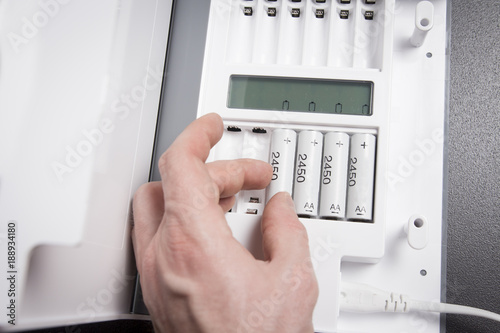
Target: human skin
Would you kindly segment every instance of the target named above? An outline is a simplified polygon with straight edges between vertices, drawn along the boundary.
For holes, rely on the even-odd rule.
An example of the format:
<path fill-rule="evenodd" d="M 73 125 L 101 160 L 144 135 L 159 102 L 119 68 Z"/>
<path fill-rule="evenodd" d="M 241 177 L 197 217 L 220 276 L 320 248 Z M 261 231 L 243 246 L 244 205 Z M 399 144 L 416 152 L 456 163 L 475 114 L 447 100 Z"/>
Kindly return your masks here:
<path fill-rule="evenodd" d="M 223 122 L 217 114 L 210 114 L 196 120 L 186 128 L 159 160 L 159 169 L 162 180 L 145 184 L 138 189 L 133 200 L 134 225 L 132 235 L 137 267 L 140 273 L 143 296 L 157 332 L 313 332 L 312 314 L 318 295 L 318 286 L 311 263 L 306 230 L 297 217 L 290 194 L 284 192 L 276 194 L 268 203 L 263 212 L 261 225 L 264 260 L 257 260 L 233 237 L 224 215 L 235 203 L 235 194 L 241 190 L 265 188 L 271 180 L 272 170 L 270 165 L 261 161 L 246 159 L 205 163 L 211 148 L 222 138 Z"/>

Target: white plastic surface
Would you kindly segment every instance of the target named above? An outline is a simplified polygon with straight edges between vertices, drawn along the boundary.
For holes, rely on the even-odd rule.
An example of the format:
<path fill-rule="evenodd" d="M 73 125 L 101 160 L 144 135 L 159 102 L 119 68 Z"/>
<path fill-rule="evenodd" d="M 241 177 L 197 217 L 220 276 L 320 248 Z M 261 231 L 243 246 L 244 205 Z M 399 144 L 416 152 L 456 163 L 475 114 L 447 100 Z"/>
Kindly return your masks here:
<path fill-rule="evenodd" d="M 264 1 L 223 1 L 217 0 L 212 3 L 200 94 L 199 115 L 211 112 L 218 112 L 229 126 L 236 126 L 246 131 L 258 126 L 271 132 L 277 129 L 291 129 L 301 134 L 311 130 L 321 135 L 330 132 L 343 132 L 352 135 L 359 133 L 374 135 L 377 139 L 377 169 L 386 170 L 389 128 L 390 88 L 394 1 L 377 1 L 377 5 L 368 5 L 361 1 L 354 1 L 348 5 L 342 5 L 332 1 L 321 4 L 311 1 L 294 2 L 284 1 L 277 2 L 278 14 L 275 18 L 278 29 L 265 32 L 276 35 L 277 41 L 268 52 L 277 54 L 276 60 L 272 56 L 264 63 L 247 55 L 254 54 L 261 47 L 260 38 L 270 39 L 259 34 L 258 22 L 267 18 L 267 12 L 261 9 L 270 5 Z M 374 83 L 373 112 L 372 116 L 338 115 L 330 114 L 231 109 L 226 108 L 227 90 L 231 74 L 267 76 L 370 81 Z M 381 170 L 373 178 L 376 184 L 373 219 L 368 223 L 322 220 L 317 218 L 317 206 L 319 202 L 322 150 L 318 155 L 317 170 L 314 175 L 317 179 L 316 200 L 312 218 L 302 220 L 310 236 L 327 237 L 327 241 L 320 238 L 319 244 L 329 249 L 323 261 L 329 262 L 316 271 L 320 282 L 320 301 L 315 309 L 314 320 L 316 329 L 325 332 L 337 330 L 338 299 L 330 296 L 338 293 L 340 260 L 375 262 L 382 258 L 384 251 L 384 230 L 386 207 L 385 175 Z M 252 219 L 246 213 L 249 205 L 245 203 L 245 211 L 238 209 L 226 215 L 235 237 L 259 257 L 259 211 Z M 346 7 L 352 12 L 349 20 L 340 19 L 337 10 Z M 310 47 L 319 48 L 315 43 L 324 43 L 324 55 L 312 54 Z M 377 13 L 372 20 L 366 20 L 362 14 L 369 8 Z M 326 10 L 325 18 L 318 18 L 312 14 L 320 7 Z M 315 34 L 317 24 L 323 25 L 328 29 L 322 35 Z M 304 194 L 294 184 L 294 196 L 296 200 Z M 224 143 L 211 155 L 217 158 L 217 151 L 223 151 L 227 142 L 224 138 Z M 252 7 L 252 16 L 243 14 L 244 7 Z M 316 241 L 311 241 L 311 248 L 315 249 Z M 252 237 L 245 235 L 250 229 Z M 336 39 L 341 39 L 342 43 L 338 44 Z M 345 30 L 337 29 L 343 25 Z"/>
<path fill-rule="evenodd" d="M 75 0 L 71 1 L 0 1 L 0 56 L 0 142 L 1 167 L 0 176 L 0 252 L 6 253 L 6 224 L 13 219 L 17 224 L 15 271 L 16 279 L 16 296 L 8 296 L 6 280 L 0 279 L 0 303 L 5 304 L 14 300 L 16 305 L 15 326 L 6 321 L 11 319 L 2 313 L 0 330 L 36 328 L 114 319 L 128 317 L 135 276 L 129 234 L 129 209 L 132 194 L 139 185 L 147 181 L 151 159 L 172 2 L 167 0 L 145 2 L 132 0 L 114 1 Z M 8 268 L 2 259 L 0 269 L 4 274 Z"/>
<path fill-rule="evenodd" d="M 408 244 L 413 248 L 417 250 L 421 250 L 427 245 L 428 241 L 428 224 L 426 219 L 424 216 L 416 215 L 412 215 L 409 219 L 407 224 L 405 225 L 404 230 L 407 235 L 408 240 Z"/>
<path fill-rule="evenodd" d="M 0 30 L 4 38 L 0 40 L 0 134 L 2 163 L 0 197 L 1 245 L 5 254 L 6 222 L 14 220 L 18 223 L 18 290 L 24 294 L 26 309 L 18 311 L 19 329 L 121 318 L 128 312 L 133 274 L 127 219 L 131 194 L 148 176 L 159 95 L 159 82 L 163 68 L 171 1 L 142 2 L 129 0 L 120 2 L 120 16 L 116 10 L 118 1 L 56 1 L 60 7 L 41 7 L 39 1 L 0 1 Z M 325 7 L 329 30 L 315 39 L 328 41 L 326 61 L 303 48 L 316 27 L 307 22 L 315 17 L 310 15 L 293 22 L 288 1 L 277 14 L 279 35 L 261 44 L 256 42 L 257 15 L 245 21 L 235 18 L 242 5 L 261 6 L 265 1 L 234 1 L 214 0 L 209 31 L 199 114 L 218 111 L 227 123 L 252 129 L 255 125 L 271 129 L 316 130 L 322 132 L 370 133 L 377 136 L 377 150 L 373 223 L 326 223 L 319 219 L 301 219 L 308 231 L 312 256 L 320 286 L 320 295 L 314 315 L 315 328 L 321 332 L 439 332 L 439 315 L 415 315 L 411 317 L 338 313 L 339 280 L 363 282 L 386 290 L 396 290 L 428 300 L 438 300 L 441 294 L 441 249 L 444 123 L 446 68 L 446 0 L 434 1 L 433 29 L 426 36 L 425 47 L 414 48 L 409 41 L 415 28 L 416 1 L 378 1 L 374 6 L 358 0 L 342 6 L 351 11 L 349 20 L 339 19 L 337 2 L 328 1 L 322 6 L 305 0 L 300 6 L 303 15 L 316 7 Z M 375 83 L 373 117 L 345 116 L 332 120 L 329 115 L 304 116 L 298 113 L 228 110 L 225 105 L 229 74 L 240 74 L 369 80 Z M 259 221 L 259 215 L 228 213 L 227 218 L 235 236 L 258 258 L 262 258 Z M 410 247 L 402 229 L 413 214 L 426 216 L 428 244 L 420 251 Z M 368 7 L 384 12 L 368 26 L 361 15 Z M 143 101 L 130 99 L 127 95 L 140 94 L 141 87 L 151 87 Z M 63 181 L 59 181 L 52 165 L 55 160 L 72 170 L 58 169 Z M 12 43 L 12 32 L 22 37 L 17 52 Z M 93 151 L 79 160 L 74 151 Z M 0 290 L 6 290 L 6 280 L 0 280 Z M 33 29 L 27 21 L 41 20 Z M 1 321 L 0 330 L 11 328 Z M 272 45 L 272 49 L 261 51 L 264 45 Z"/>
<path fill-rule="evenodd" d="M 413 34 L 410 39 L 411 44 L 416 47 L 419 47 L 423 45 L 428 32 L 431 30 L 434 24 L 434 5 L 429 1 L 422 1 L 417 4 L 415 11 L 415 28 Z"/>
<path fill-rule="evenodd" d="M 339 280 L 362 282 L 384 289 L 397 290 L 410 295 L 416 294 L 426 299 L 439 299 L 441 295 L 441 247 L 443 168 L 443 135 L 446 101 L 446 1 L 435 1 L 434 25 L 426 40 L 425 48 L 415 49 L 409 41 L 414 29 L 416 1 L 377 1 L 372 5 L 360 0 L 345 5 L 333 0 L 320 5 L 314 1 L 293 2 L 289 1 L 273 2 L 278 8 L 277 31 L 269 30 L 264 37 L 257 23 L 269 18 L 261 6 L 269 6 L 270 1 L 230 1 L 214 0 L 212 4 L 206 48 L 198 115 L 216 111 L 224 118 L 226 126 L 237 126 L 245 130 L 260 126 L 270 132 L 280 129 L 291 129 L 298 133 L 309 130 L 323 133 L 342 132 L 351 135 L 367 134 L 374 138 L 375 152 L 373 204 L 373 219 L 367 222 L 336 221 L 313 218 L 300 218 L 308 230 L 312 259 L 322 263 L 315 266 L 320 288 L 320 298 L 315 309 L 313 321 L 317 332 L 439 332 L 439 316 L 409 317 L 339 313 Z M 232 74 L 245 75 L 374 81 L 372 116 L 357 116 L 294 112 L 230 109 L 226 105 L 229 79 Z M 234 234 L 257 258 L 261 258 L 259 216 L 230 212 L 226 216 Z M 403 228 L 413 214 L 427 216 L 428 243 L 422 250 L 416 250 L 409 245 Z M 269 54 L 277 54 L 276 59 L 248 57 L 248 53 L 262 53 L 262 44 L 270 45 Z M 312 14 L 317 7 L 326 9 L 322 23 Z M 253 16 L 242 16 L 242 4 L 253 7 Z M 325 54 L 310 52 L 325 42 Z M 349 11 L 349 19 L 340 19 L 340 9 Z M 300 9 L 300 17 L 291 17 L 293 8 Z M 373 20 L 365 20 L 365 14 L 374 11 Z M 319 25 L 325 25 L 327 30 L 316 34 Z M 275 36 L 278 40 L 273 46 L 269 42 Z M 267 39 L 266 43 L 260 44 L 260 37 Z"/>
<path fill-rule="evenodd" d="M 409 41 L 415 26 L 415 7 L 418 1 L 396 1 L 392 86 L 392 101 L 390 146 L 385 180 L 388 184 L 387 198 L 386 255 L 377 265 L 370 265 L 342 262 L 342 281 L 364 283 L 385 290 L 392 290 L 425 300 L 439 300 L 441 296 L 441 262 L 442 240 L 443 200 L 443 148 L 445 144 L 444 132 L 446 116 L 446 70 L 448 58 L 446 46 L 447 30 L 447 1 L 434 1 L 434 26 L 427 36 L 425 44 L 419 48 L 413 47 Z M 431 333 L 440 332 L 440 318 L 438 314 L 389 315 L 385 314 L 355 314 L 341 312 L 338 324 L 339 332 L 385 332 Z M 403 230 L 413 214 L 424 215 L 428 223 L 428 244 L 423 250 L 416 250 L 411 247 Z"/>

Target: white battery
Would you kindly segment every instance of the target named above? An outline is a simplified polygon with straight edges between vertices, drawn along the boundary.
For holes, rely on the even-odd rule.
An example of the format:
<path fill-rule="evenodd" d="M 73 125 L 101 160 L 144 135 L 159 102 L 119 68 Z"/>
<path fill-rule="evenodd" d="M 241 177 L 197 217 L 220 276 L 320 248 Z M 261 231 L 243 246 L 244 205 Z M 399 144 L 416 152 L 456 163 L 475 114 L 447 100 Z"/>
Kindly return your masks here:
<path fill-rule="evenodd" d="M 295 152 L 297 140 L 297 135 L 295 131 L 290 129 L 275 129 L 272 134 L 269 162 L 273 169 L 273 174 L 271 182 L 268 187 L 267 192 L 267 201 L 278 192 L 285 191 L 292 195 L 293 186 L 294 170 Z"/>
<path fill-rule="evenodd" d="M 374 181 L 376 142 L 376 136 L 369 134 L 354 134 L 351 138 L 350 156 L 349 160 L 348 183 L 347 210 L 346 219 L 361 220 L 371 221 L 372 219 Z"/>
<path fill-rule="evenodd" d="M 277 60 L 279 64 L 290 65 L 300 65 L 302 61 L 304 25 L 304 8 L 299 1 L 294 1 L 291 6 L 286 6 L 289 8 L 282 10 L 282 12 L 278 42 L 275 46 L 277 49 Z"/>
<path fill-rule="evenodd" d="M 345 218 L 346 210 L 347 179 L 348 171 L 349 147 L 349 135 L 345 133 L 331 132 L 325 135 L 324 140 L 324 144 L 321 174 L 320 208 L 319 215 L 322 217 L 336 218 L 340 219 Z"/>
<path fill-rule="evenodd" d="M 297 146 L 294 181 L 294 195 L 293 195 L 296 211 L 299 216 L 309 216 L 307 217 L 317 216 L 318 208 L 318 200 L 320 187 L 321 169 L 321 163 L 323 140 L 323 136 L 321 132 L 315 131 L 303 131 L 299 133 Z"/>
<path fill-rule="evenodd" d="M 276 4 L 269 3 L 269 6 L 258 7 L 259 13 L 256 24 L 256 37 L 254 41 L 253 62 L 261 64 L 272 64 L 276 63 L 277 53 L 276 45 L 278 41 L 279 27 L 279 19 L 280 13 Z"/>

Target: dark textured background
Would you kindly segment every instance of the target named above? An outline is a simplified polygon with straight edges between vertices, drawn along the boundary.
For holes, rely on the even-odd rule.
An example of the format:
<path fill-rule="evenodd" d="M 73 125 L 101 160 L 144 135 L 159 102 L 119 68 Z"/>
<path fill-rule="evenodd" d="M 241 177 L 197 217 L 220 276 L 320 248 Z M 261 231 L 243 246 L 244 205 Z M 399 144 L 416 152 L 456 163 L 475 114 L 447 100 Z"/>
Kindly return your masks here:
<path fill-rule="evenodd" d="M 500 169 L 499 161 L 500 127 L 500 0 L 452 0 L 452 24 L 450 78 L 450 101 L 448 147 L 448 216 L 447 301 L 486 309 L 500 313 Z M 83 325 L 72 331 L 65 328 L 58 328 L 36 332 L 70 333 L 107 332 L 151 332 L 151 326 L 148 322 L 134 321 L 119 321 L 97 324 Z M 466 316 L 447 315 L 447 333 L 500 333 L 500 324 L 488 320 Z"/>
<path fill-rule="evenodd" d="M 452 0 L 451 66 L 450 77 L 451 81 L 449 122 L 448 215 L 447 301 L 481 308 L 500 313 L 500 166 L 499 162 L 500 124 L 500 1 L 496 0 L 478 1 Z M 500 333 L 500 323 L 477 318 L 453 315 L 447 315 L 447 333 Z"/>

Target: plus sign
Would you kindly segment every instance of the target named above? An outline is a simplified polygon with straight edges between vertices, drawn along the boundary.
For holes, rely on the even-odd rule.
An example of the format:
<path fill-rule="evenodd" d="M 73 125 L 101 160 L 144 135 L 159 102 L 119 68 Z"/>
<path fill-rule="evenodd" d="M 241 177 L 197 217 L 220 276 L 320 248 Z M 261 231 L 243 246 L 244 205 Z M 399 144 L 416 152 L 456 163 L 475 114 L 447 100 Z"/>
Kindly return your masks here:
<path fill-rule="evenodd" d="M 360 145 L 364 148 L 363 149 L 367 148 L 365 147 L 368 146 L 366 143 L 367 142 L 362 142 L 364 143 Z"/>
<path fill-rule="evenodd" d="M 338 143 L 335 144 L 339 146 L 339 148 L 342 148 L 340 147 L 344 145 L 343 144 L 340 140 Z"/>
<path fill-rule="evenodd" d="M 311 142 L 311 144 L 312 142 L 314 146 L 319 143 L 315 140 Z"/>
<path fill-rule="evenodd" d="M 291 141 L 288 137 L 284 140 L 286 143 L 287 144 L 291 142 Z"/>

